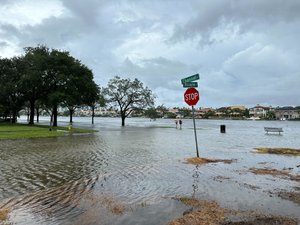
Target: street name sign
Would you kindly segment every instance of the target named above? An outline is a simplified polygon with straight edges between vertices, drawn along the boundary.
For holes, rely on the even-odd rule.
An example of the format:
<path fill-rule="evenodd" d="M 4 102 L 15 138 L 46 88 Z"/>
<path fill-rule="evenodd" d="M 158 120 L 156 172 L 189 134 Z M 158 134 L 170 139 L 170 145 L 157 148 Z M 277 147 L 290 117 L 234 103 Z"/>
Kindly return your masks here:
<path fill-rule="evenodd" d="M 198 90 L 194 88 L 189 88 L 185 91 L 184 95 L 184 99 L 186 103 L 190 106 L 192 106 L 196 105 L 200 98 L 200 96 Z"/>
<path fill-rule="evenodd" d="M 194 81 L 199 80 L 199 74 L 197 74 L 181 79 L 181 83 L 184 85 L 186 83 L 188 83 Z"/>
<path fill-rule="evenodd" d="M 194 87 L 198 87 L 198 83 L 196 82 L 185 82 L 183 85 L 184 88 Z"/>

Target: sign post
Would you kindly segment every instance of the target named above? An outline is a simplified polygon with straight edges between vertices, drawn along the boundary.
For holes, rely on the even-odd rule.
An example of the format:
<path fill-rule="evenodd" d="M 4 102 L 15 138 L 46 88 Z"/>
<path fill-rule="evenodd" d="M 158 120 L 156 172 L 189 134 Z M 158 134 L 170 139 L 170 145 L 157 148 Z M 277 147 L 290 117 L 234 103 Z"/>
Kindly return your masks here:
<path fill-rule="evenodd" d="M 198 149 L 197 136 L 196 131 L 195 118 L 194 113 L 195 109 L 194 111 L 194 106 L 192 106 L 192 112 L 193 118 L 194 132 L 195 138 L 196 148 L 196 152 L 198 159 L 199 157 L 199 153 Z"/>
<path fill-rule="evenodd" d="M 199 157 L 198 145 L 197 140 L 196 127 L 195 122 L 194 109 L 194 105 L 196 105 L 200 98 L 199 91 L 194 88 L 189 88 L 185 91 L 184 95 L 184 99 L 185 101 L 188 105 L 192 106 L 193 123 L 194 127 L 194 133 L 195 137 L 196 149 L 197 157 Z"/>

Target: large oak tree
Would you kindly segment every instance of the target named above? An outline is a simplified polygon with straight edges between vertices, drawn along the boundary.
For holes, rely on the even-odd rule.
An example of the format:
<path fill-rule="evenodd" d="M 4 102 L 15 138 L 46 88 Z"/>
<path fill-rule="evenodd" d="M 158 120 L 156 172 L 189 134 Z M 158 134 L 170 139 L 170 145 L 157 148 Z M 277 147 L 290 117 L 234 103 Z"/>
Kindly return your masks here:
<path fill-rule="evenodd" d="M 119 108 L 122 121 L 122 126 L 125 126 L 125 119 L 135 110 L 145 109 L 145 108 L 154 106 L 154 99 L 155 97 L 152 92 L 148 87 L 144 87 L 143 83 L 137 79 L 132 80 L 130 79 L 122 79 L 116 75 L 115 77 L 109 80 L 107 88 L 104 89 L 104 93 L 106 97 L 107 102 L 111 103 Z"/>
<path fill-rule="evenodd" d="M 0 59 L 0 76 L 1 80 L 0 89 L 0 113 L 2 117 L 12 116 L 14 122 L 19 111 L 29 105 L 30 118 L 28 124 L 34 124 L 35 108 L 38 112 L 40 107 L 48 109 L 53 116 L 53 126 L 57 126 L 57 112 L 59 106 L 67 107 L 70 112 L 70 122 L 72 122 L 72 116 L 75 108 L 84 105 L 90 105 L 99 99 L 99 89 L 97 85 L 93 80 L 93 75 L 92 71 L 78 60 L 71 56 L 68 52 L 54 49 L 50 49 L 45 46 L 39 46 L 35 47 L 29 47 L 25 48 L 25 55 L 21 57 L 9 59 Z"/>

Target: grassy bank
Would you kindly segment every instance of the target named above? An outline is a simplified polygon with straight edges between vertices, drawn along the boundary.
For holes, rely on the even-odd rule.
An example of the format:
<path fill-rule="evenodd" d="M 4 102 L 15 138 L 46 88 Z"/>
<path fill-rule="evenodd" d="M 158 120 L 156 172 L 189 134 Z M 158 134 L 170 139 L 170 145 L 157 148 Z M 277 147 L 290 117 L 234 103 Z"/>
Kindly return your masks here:
<path fill-rule="evenodd" d="M 42 125 L 38 125 L 16 124 L 12 124 L 2 123 L 4 124 L 0 124 L 0 139 L 12 139 L 31 138 L 52 137 L 64 136 L 65 135 L 71 133 L 90 133 L 95 132 L 94 130 L 90 130 L 77 128 L 73 128 L 69 129 L 68 127 L 58 127 L 52 128 L 51 132 L 49 129 L 49 126 Z"/>

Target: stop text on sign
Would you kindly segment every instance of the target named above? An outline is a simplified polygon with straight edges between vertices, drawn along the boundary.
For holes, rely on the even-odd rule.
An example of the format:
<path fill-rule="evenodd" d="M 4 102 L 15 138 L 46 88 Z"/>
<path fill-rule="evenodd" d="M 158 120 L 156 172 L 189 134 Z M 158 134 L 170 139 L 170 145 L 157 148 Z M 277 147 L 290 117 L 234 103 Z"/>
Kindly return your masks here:
<path fill-rule="evenodd" d="M 194 88 L 189 88 L 185 91 L 184 95 L 184 99 L 187 104 L 191 106 L 192 106 L 196 105 L 200 98 L 200 96 L 198 90 Z"/>
<path fill-rule="evenodd" d="M 199 94 L 197 93 L 192 93 L 190 94 L 186 94 L 185 97 L 185 101 L 191 101 L 196 100 L 199 96 Z"/>

